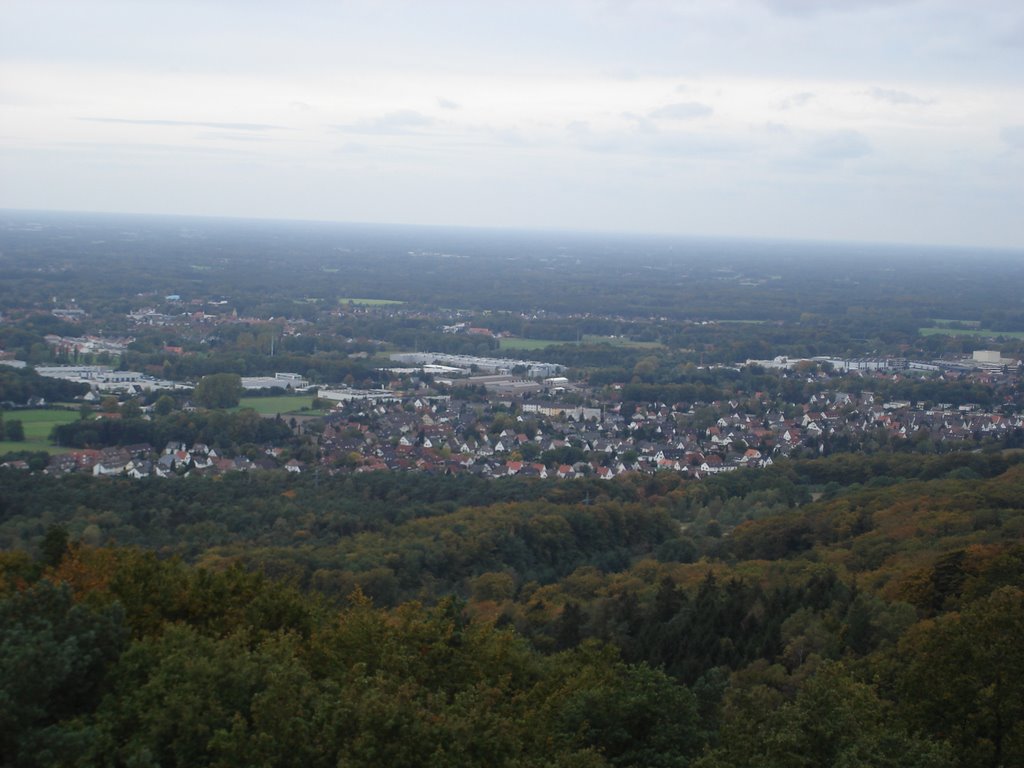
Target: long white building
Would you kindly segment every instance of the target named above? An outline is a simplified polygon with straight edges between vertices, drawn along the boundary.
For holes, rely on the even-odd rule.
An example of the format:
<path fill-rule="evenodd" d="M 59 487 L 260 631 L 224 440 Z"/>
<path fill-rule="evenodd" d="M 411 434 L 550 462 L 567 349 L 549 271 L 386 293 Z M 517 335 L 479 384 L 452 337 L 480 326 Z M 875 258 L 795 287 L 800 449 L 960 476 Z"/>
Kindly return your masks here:
<path fill-rule="evenodd" d="M 565 371 L 566 367 L 560 364 L 523 360 L 457 355 L 435 352 L 409 352 L 405 353 L 391 353 L 390 358 L 394 361 L 409 365 L 442 365 L 468 371 L 472 370 L 495 374 L 510 374 L 516 369 L 523 369 L 522 375 L 531 378 L 546 378 L 555 376 Z"/>

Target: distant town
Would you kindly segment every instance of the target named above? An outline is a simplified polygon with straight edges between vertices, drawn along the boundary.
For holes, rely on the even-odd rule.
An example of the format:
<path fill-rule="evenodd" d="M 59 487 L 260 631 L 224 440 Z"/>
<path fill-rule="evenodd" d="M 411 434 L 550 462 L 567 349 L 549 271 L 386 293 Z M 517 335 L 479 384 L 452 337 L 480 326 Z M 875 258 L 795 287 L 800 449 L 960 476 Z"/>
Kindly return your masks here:
<path fill-rule="evenodd" d="M 744 467 L 761 468 L 789 455 L 816 455 L 873 441 L 878 445 L 907 441 L 936 446 L 996 442 L 1024 429 L 1024 418 L 972 403 L 914 402 L 879 398 L 872 391 L 882 383 L 898 381 L 910 370 L 937 370 L 943 380 L 969 382 L 1005 392 L 1019 388 L 1020 363 L 984 349 L 963 360 L 924 362 L 893 358 L 844 360 L 835 358 L 750 360 L 742 367 L 775 370 L 779 376 L 804 379 L 810 395 L 805 402 L 783 402 L 773 392 L 739 392 L 729 400 L 637 403 L 626 409 L 620 399 L 622 384 L 597 389 L 569 381 L 559 363 L 426 352 L 391 354 L 387 386 L 376 389 L 313 385 L 298 373 L 278 372 L 273 376 L 240 378 L 244 390 L 312 395 L 317 415 L 264 416 L 286 420 L 297 439 L 304 436 L 316 445 L 314 462 L 293 458 L 287 444 L 261 444 L 258 455 L 226 454 L 202 443 L 137 444 L 54 454 L 44 473 L 88 472 L 98 476 L 166 477 L 280 469 L 290 472 L 359 473 L 377 471 L 405 471 L 501 477 L 612 478 L 623 473 L 671 471 L 695 479 Z M 166 389 L 188 391 L 192 387 L 106 366 L 38 366 L 39 375 L 90 385 L 84 403 Z M 141 408 L 141 418 L 150 418 L 153 405 Z M 26 462 L 14 460 L 6 466 L 28 468 Z M 97 419 L 121 418 L 99 410 Z"/>

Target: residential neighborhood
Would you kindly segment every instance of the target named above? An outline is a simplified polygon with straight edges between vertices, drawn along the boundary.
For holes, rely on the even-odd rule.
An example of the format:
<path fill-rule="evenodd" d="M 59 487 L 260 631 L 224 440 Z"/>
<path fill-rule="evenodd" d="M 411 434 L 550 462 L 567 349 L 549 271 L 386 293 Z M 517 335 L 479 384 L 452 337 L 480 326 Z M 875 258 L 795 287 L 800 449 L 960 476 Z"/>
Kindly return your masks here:
<path fill-rule="evenodd" d="M 472 475 L 494 478 L 511 476 L 610 479 L 625 473 L 673 472 L 695 479 L 740 468 L 763 468 L 786 456 L 811 457 L 840 451 L 894 449 L 934 452 L 972 445 L 1023 442 L 1024 417 L 974 403 L 914 402 L 877 397 L 873 389 L 900 379 L 904 366 L 895 372 L 880 370 L 816 374 L 804 382 L 812 393 L 804 403 L 782 402 L 777 395 L 761 392 L 742 393 L 731 399 L 684 403 L 623 401 L 621 384 L 597 389 L 559 379 L 556 384 L 513 398 L 490 377 L 479 387 L 472 376 L 429 385 L 413 371 L 395 375 L 388 389 L 362 390 L 340 386 L 319 392 L 317 415 L 267 416 L 287 422 L 292 438 L 279 444 L 251 445 L 230 452 L 201 443 L 140 444 L 77 450 L 52 456 L 46 474 L 87 472 L 97 476 L 172 477 L 270 470 L 338 474 L 382 471 Z M 951 380 L 963 378 L 1003 393 L 1017 391 L 1020 373 L 978 369 L 968 373 L 952 371 L 943 374 Z M 296 374 L 278 373 L 270 382 L 301 382 Z M 785 370 L 777 375 L 793 378 L 802 374 Z M 99 414 L 99 418 L 117 418 L 117 414 Z"/>

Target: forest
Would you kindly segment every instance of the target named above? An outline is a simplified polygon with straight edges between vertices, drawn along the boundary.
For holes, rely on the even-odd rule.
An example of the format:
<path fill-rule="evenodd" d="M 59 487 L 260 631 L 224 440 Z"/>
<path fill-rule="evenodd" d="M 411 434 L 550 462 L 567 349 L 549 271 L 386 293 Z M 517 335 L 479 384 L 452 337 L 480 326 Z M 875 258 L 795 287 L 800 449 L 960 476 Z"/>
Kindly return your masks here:
<path fill-rule="evenodd" d="M 789 766 L 793 765 L 1002 766 L 1024 760 L 1024 591 L 1024 476 L 1018 453 L 934 456 L 838 455 L 691 483 L 670 474 L 609 483 L 368 476 L 317 480 L 279 474 L 137 483 L 88 477 L 53 479 L 3 469 L 1 615 L 5 762 L 14 765 L 448 765 Z"/>

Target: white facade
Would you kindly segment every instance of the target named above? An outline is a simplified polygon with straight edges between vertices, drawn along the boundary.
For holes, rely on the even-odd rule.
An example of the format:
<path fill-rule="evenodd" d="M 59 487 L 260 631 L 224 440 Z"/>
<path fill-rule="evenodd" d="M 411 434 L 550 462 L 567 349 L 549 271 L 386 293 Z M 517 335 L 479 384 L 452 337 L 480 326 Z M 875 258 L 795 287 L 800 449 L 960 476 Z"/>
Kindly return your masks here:
<path fill-rule="evenodd" d="M 525 369 L 524 375 L 530 378 L 546 378 L 558 375 L 565 370 L 565 366 L 555 363 L 499 358 L 482 357 L 431 352 L 415 352 L 411 353 L 392 353 L 390 358 L 399 363 L 415 365 L 427 365 L 436 364 L 448 366 L 463 370 L 474 370 L 497 374 L 511 374 L 516 367 Z"/>

